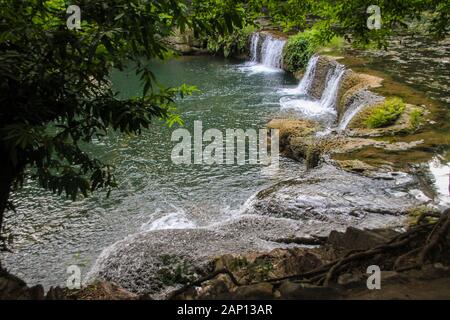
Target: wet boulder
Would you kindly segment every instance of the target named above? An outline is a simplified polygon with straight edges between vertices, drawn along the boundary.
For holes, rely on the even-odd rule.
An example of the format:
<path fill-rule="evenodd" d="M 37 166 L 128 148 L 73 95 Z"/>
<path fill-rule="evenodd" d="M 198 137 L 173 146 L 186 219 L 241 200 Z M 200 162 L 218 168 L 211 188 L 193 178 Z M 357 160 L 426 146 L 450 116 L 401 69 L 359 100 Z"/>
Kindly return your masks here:
<path fill-rule="evenodd" d="M 249 213 L 287 218 L 302 221 L 304 225 L 303 230 L 306 232 L 314 230 L 315 234 L 327 235 L 333 230 L 343 231 L 349 226 L 360 228 L 372 227 L 370 228 L 401 225 L 410 208 L 422 204 L 419 195 L 418 185 L 413 177 L 404 173 L 387 173 L 376 178 L 372 178 L 338 169 L 328 164 L 323 164 L 317 169 L 306 172 L 302 178 L 288 180 L 261 191 L 254 197 L 247 211 Z"/>

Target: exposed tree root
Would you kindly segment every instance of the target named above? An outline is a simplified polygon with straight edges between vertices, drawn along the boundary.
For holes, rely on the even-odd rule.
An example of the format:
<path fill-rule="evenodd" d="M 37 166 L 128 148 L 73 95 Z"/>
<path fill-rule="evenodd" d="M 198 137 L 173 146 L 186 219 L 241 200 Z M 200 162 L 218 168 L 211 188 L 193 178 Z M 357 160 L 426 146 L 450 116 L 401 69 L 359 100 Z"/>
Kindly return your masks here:
<path fill-rule="evenodd" d="M 176 290 L 171 293 L 168 298 L 169 300 L 173 299 L 179 295 L 180 295 L 188 290 L 193 287 L 198 286 L 207 281 L 213 279 L 219 275 L 224 274 L 228 276 L 233 283 L 233 284 L 237 286 L 241 286 L 241 285 L 237 280 L 233 274 L 232 272 L 227 269 L 222 269 L 215 271 L 212 273 L 199 279 Z"/>
<path fill-rule="evenodd" d="M 362 267 L 367 264 L 367 261 L 375 258 L 381 259 L 386 263 L 390 263 L 393 271 L 402 272 L 408 270 L 422 268 L 428 262 L 435 262 L 437 254 L 441 252 L 445 253 L 449 246 L 447 242 L 447 238 L 450 232 L 450 209 L 446 209 L 442 214 L 430 213 L 425 213 L 420 216 L 417 221 L 417 225 L 413 226 L 407 231 L 398 235 L 385 244 L 366 250 L 356 250 L 349 252 L 342 257 L 308 272 L 274 279 L 265 280 L 264 282 L 277 283 L 287 280 L 295 280 L 321 286 L 327 286 L 333 283 L 337 279 L 339 275 Z M 173 292 L 169 298 L 174 298 L 194 286 L 199 286 L 204 282 L 212 279 L 221 274 L 227 274 L 235 286 L 241 286 L 234 276 L 229 270 L 221 269 Z M 300 242 L 304 244 L 304 238 L 296 239 L 280 239 L 279 242 L 290 243 L 295 243 Z M 308 242 L 321 241 L 317 239 L 308 239 Z M 412 264 L 404 263 L 411 260 L 415 261 Z"/>

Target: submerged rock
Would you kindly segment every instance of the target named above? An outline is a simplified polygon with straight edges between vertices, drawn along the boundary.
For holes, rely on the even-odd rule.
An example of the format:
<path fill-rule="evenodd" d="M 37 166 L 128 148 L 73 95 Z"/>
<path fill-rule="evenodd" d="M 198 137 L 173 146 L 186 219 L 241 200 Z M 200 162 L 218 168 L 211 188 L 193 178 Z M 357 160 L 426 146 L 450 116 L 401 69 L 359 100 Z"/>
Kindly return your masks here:
<path fill-rule="evenodd" d="M 294 237 L 299 233 L 300 224 L 295 221 L 265 217 L 244 215 L 226 222 L 206 228 L 171 230 L 162 230 L 138 233 L 116 243 L 104 250 L 87 276 L 88 283 L 94 280 L 111 281 L 132 292 L 156 294 L 156 298 L 163 296 L 165 289 L 187 283 L 210 271 L 214 268 L 213 258 L 224 254 L 252 252 L 270 250 L 284 245 L 270 241 L 270 238 L 276 238 L 281 234 Z"/>
<path fill-rule="evenodd" d="M 316 233 L 328 234 L 332 230 L 339 230 L 347 226 L 366 227 L 372 227 L 401 224 L 403 220 L 402 215 L 407 213 L 410 208 L 419 205 L 420 201 L 416 199 L 416 193 L 411 191 L 418 188 L 416 181 L 409 175 L 402 173 L 392 173 L 380 179 L 366 177 L 337 169 L 330 165 L 324 164 L 318 169 L 307 172 L 302 179 L 294 179 L 279 183 L 268 189 L 259 192 L 254 198 L 248 211 L 249 213 L 294 219 L 304 221 L 305 225 L 314 227 Z"/>

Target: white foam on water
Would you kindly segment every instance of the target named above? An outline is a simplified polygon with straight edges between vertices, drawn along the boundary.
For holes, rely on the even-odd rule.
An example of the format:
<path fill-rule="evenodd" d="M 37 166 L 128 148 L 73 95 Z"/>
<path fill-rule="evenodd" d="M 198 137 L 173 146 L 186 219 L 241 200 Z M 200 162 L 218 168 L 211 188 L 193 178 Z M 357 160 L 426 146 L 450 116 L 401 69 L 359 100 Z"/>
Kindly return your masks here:
<path fill-rule="evenodd" d="M 237 68 L 240 68 L 238 69 L 250 75 L 264 73 L 278 73 L 285 72 L 281 69 L 275 68 L 268 66 L 263 65 L 255 62 L 247 62 Z"/>
<path fill-rule="evenodd" d="M 435 157 L 432 161 L 429 162 L 428 166 L 431 173 L 433 177 L 435 190 L 436 190 L 438 198 L 437 200 L 438 204 L 445 206 L 450 206 L 450 163 L 443 163 L 439 158 Z"/>
<path fill-rule="evenodd" d="M 143 224 L 140 229 L 144 232 L 152 231 L 157 230 L 180 229 L 188 229 L 197 228 L 196 224 L 188 219 L 184 210 L 180 208 L 176 208 L 175 207 L 176 211 L 168 213 L 157 219 L 153 219 L 148 222 Z"/>
<path fill-rule="evenodd" d="M 308 118 L 315 118 L 319 117 L 328 111 L 321 107 L 320 102 L 315 100 L 310 99 L 305 96 L 299 98 L 286 96 L 280 99 L 281 110 L 293 110 L 300 113 L 304 116 Z"/>

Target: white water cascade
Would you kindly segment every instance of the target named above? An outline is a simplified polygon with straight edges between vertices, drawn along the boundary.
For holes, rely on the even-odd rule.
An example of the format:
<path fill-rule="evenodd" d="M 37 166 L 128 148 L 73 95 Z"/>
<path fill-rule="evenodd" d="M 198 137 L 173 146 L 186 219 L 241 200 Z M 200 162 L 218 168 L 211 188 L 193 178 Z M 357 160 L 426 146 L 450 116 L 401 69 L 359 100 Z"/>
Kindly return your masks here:
<path fill-rule="evenodd" d="M 325 89 L 322 95 L 321 101 L 320 103 L 323 108 L 336 110 L 337 100 L 341 81 L 343 76 L 345 72 L 345 66 L 341 64 L 337 64 L 334 70 L 330 70 L 327 76 L 326 85 Z"/>
<path fill-rule="evenodd" d="M 258 47 L 260 40 L 260 34 L 258 33 L 254 33 L 252 36 L 250 49 L 251 59 L 252 62 L 258 62 L 258 56 L 259 58 L 258 51 Z"/>
<path fill-rule="evenodd" d="M 298 94 L 302 94 L 307 95 L 312 85 L 314 79 L 318 57 L 319 56 L 315 55 L 309 60 L 306 71 L 297 89 L 296 90 Z"/>
<path fill-rule="evenodd" d="M 365 104 L 359 104 L 357 106 L 346 111 L 343 116 L 339 123 L 338 128 L 341 131 L 345 130 L 349 124 L 356 114 L 358 114 L 365 106 Z"/>
<path fill-rule="evenodd" d="M 251 40 L 250 50 L 251 58 L 251 62 L 255 63 L 259 63 L 265 67 L 276 69 L 281 69 L 282 65 L 283 55 L 283 49 L 286 43 L 286 40 L 275 38 L 269 35 L 261 36 L 261 33 L 254 33 Z"/>
<path fill-rule="evenodd" d="M 286 42 L 285 40 L 276 39 L 269 36 L 264 40 L 261 51 L 261 63 L 266 66 L 279 69 L 282 67 L 282 55 L 284 46 Z"/>
<path fill-rule="evenodd" d="M 328 71 L 325 87 L 320 100 L 316 100 L 309 96 L 316 76 L 317 64 L 319 60 L 319 56 L 313 56 L 310 60 L 306 69 L 306 71 L 299 85 L 296 89 L 287 92 L 294 95 L 292 96 L 286 96 L 280 99 L 281 109 L 287 109 L 294 110 L 300 113 L 307 118 L 321 121 L 325 123 L 330 127 L 336 119 L 336 107 L 341 81 L 346 70 L 344 65 L 336 63 L 336 65 Z"/>

